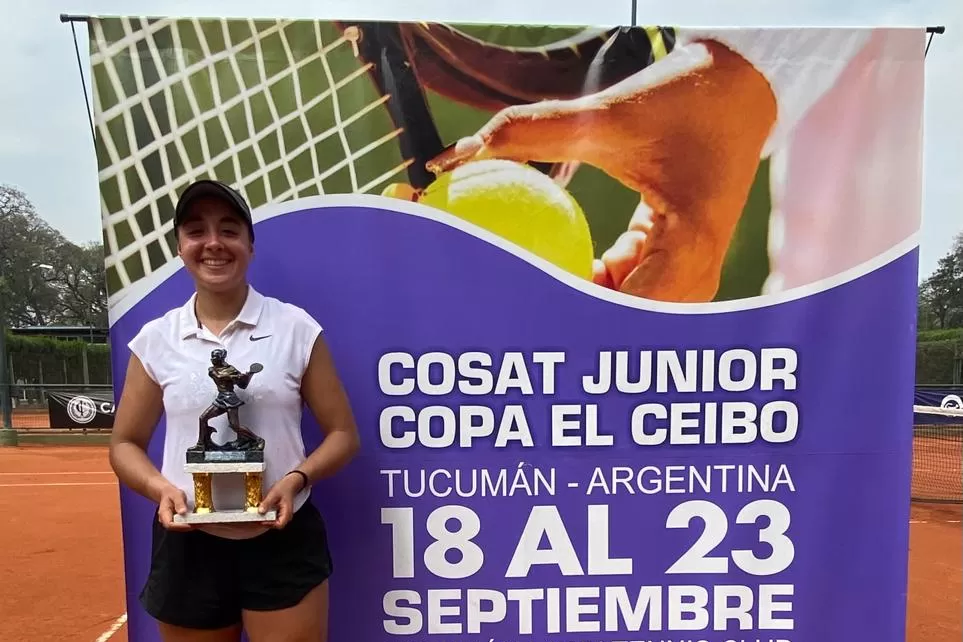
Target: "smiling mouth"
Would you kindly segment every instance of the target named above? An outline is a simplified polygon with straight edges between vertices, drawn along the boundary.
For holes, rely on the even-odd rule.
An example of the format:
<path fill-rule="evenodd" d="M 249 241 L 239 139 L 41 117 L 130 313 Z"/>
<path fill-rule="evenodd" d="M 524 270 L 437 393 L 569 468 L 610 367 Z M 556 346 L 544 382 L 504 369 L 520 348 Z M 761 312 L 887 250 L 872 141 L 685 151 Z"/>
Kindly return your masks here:
<path fill-rule="evenodd" d="M 225 265 L 229 263 L 230 261 L 226 259 L 205 259 L 201 261 L 203 265 L 211 267 L 220 267 Z"/>

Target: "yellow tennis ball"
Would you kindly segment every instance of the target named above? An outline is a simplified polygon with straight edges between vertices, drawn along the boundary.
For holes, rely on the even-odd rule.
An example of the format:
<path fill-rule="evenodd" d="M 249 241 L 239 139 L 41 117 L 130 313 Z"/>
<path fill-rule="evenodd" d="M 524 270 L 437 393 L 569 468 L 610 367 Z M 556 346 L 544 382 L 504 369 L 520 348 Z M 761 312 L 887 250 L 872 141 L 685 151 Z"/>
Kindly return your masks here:
<path fill-rule="evenodd" d="M 412 201 L 416 200 L 417 192 L 412 186 L 402 183 L 392 183 L 385 187 L 381 194 L 383 196 L 392 198 L 396 198 L 401 200 Z"/>
<path fill-rule="evenodd" d="M 586 279 L 591 279 L 594 254 L 590 229 L 581 207 L 567 191 L 543 173 L 527 165 L 503 160 L 482 160 L 467 163 L 441 175 L 418 197 L 418 202 L 440 209 L 489 231 L 519 246 L 573 274 Z"/>

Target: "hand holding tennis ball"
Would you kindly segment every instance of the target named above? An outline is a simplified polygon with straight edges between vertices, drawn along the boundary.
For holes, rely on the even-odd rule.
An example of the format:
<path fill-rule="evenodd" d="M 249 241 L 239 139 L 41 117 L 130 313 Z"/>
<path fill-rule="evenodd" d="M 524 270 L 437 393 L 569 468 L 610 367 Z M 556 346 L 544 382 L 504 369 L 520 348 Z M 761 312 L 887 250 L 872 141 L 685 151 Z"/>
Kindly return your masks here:
<path fill-rule="evenodd" d="M 511 105 L 497 112 L 477 132 L 465 135 L 425 164 L 426 169 L 437 174 L 471 162 L 494 158 L 525 162 L 578 162 L 594 167 L 639 194 L 642 207 L 622 235 L 595 260 L 593 282 L 624 293 L 653 300 L 680 302 L 711 301 L 716 295 L 729 246 L 747 200 L 778 111 L 771 85 L 752 63 L 718 41 L 702 40 L 677 46 L 671 54 L 606 89 L 572 98 Z"/>
<path fill-rule="evenodd" d="M 521 247 L 575 275 L 587 279 L 592 279 L 594 252 L 590 230 L 581 207 L 569 193 L 547 176 L 530 166 L 506 160 L 481 160 L 466 163 L 452 170 L 439 174 L 435 182 L 419 194 L 408 185 L 394 184 L 387 187 L 381 195 L 415 201 L 442 210 L 487 230 Z"/>

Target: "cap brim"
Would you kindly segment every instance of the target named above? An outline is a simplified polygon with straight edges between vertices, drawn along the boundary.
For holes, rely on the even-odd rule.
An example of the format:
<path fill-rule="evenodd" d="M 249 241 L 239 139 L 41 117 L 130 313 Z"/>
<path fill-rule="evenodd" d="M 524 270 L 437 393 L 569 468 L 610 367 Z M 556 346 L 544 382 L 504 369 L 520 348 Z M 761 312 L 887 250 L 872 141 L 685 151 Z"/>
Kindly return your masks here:
<path fill-rule="evenodd" d="M 248 205 L 239 194 L 219 183 L 208 181 L 198 181 L 187 188 L 181 195 L 176 207 L 174 222 L 175 226 L 182 222 L 188 214 L 193 203 L 202 198 L 214 198 L 227 202 L 239 217 L 249 224 L 253 223 L 251 218 L 250 209 Z"/>

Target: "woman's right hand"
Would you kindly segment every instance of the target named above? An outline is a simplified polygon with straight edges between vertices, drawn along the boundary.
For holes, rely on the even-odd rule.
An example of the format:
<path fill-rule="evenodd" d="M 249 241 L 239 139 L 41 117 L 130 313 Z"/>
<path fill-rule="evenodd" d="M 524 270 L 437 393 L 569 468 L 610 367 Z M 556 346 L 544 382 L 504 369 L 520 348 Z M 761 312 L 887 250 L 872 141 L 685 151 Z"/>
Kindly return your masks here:
<path fill-rule="evenodd" d="M 164 528 L 173 531 L 185 531 L 190 530 L 194 527 L 190 524 L 178 523 L 174 522 L 174 515 L 186 516 L 188 512 L 186 494 L 180 489 L 165 480 L 159 492 L 158 505 L 158 520 Z"/>

